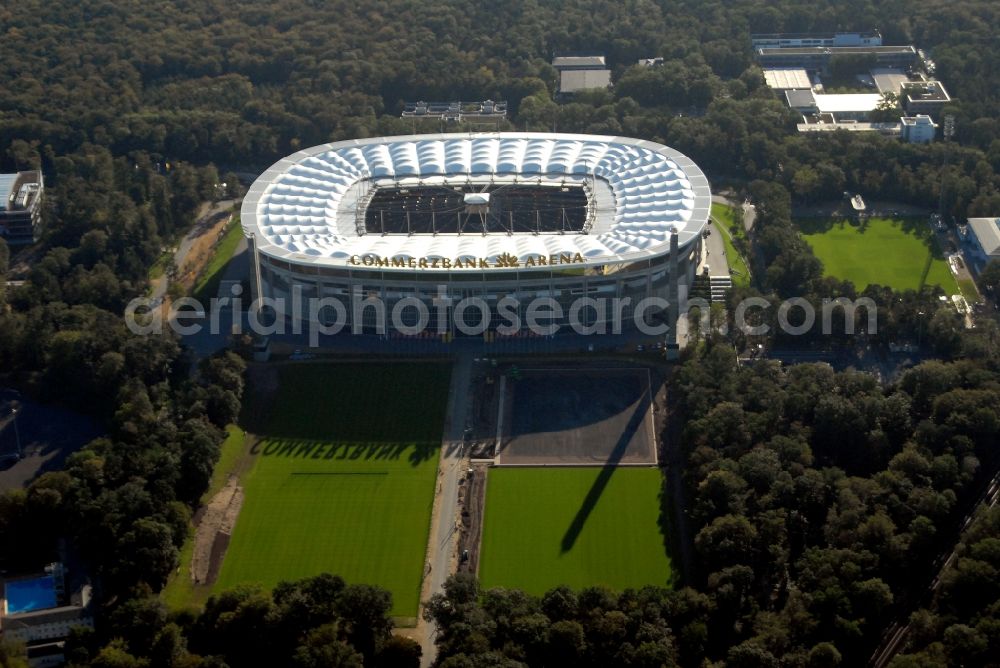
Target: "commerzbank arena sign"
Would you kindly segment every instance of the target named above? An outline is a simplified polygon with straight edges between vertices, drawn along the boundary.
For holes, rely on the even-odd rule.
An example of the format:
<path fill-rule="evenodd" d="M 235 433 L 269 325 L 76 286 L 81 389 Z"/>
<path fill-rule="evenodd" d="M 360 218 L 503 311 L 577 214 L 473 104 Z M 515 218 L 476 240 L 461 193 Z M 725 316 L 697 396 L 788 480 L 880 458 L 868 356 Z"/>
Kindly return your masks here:
<path fill-rule="evenodd" d="M 493 259 L 481 257 L 459 257 L 455 259 L 435 257 L 394 257 L 390 258 L 374 254 L 352 255 L 348 261 L 349 265 L 376 268 L 394 268 L 424 270 L 472 269 L 509 269 L 514 268 L 581 264 L 585 262 L 581 253 L 565 253 L 545 255 L 538 254 L 527 256 L 523 262 L 516 256 L 504 252 Z"/>

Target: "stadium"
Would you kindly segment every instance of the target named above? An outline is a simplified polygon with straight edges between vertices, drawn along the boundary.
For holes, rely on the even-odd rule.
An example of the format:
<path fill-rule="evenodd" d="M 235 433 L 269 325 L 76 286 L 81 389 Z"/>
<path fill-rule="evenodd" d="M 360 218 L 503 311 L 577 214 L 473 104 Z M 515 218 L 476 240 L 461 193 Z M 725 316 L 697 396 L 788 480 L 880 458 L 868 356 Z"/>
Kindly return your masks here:
<path fill-rule="evenodd" d="M 422 324 L 446 322 L 447 333 L 511 332 L 511 322 L 523 323 L 533 305 L 543 298 L 553 331 L 577 321 L 592 333 L 622 321 L 627 326 L 641 309 L 643 319 L 676 322 L 676 307 L 637 308 L 642 300 L 653 297 L 665 299 L 692 283 L 711 206 L 710 188 L 704 174 L 690 158 L 662 144 L 622 137 L 539 133 L 487 133 L 397 136 L 337 142 L 302 150 L 273 164 L 251 187 L 242 205 L 242 225 L 254 257 L 254 295 L 283 303 L 322 298 L 325 307 L 289 317 L 350 325 L 353 332 L 383 332 L 390 313 L 406 324 L 395 329 L 412 335 Z"/>

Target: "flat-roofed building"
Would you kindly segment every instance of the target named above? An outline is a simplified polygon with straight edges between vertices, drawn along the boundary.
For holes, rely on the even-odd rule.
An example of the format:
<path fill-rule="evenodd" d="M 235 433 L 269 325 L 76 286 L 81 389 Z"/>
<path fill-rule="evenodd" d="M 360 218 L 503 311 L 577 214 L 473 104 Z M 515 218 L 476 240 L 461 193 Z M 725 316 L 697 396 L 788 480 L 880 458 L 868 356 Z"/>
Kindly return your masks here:
<path fill-rule="evenodd" d="M 606 69 L 599 70 L 572 70 L 562 72 L 560 76 L 560 82 L 559 93 L 574 93 L 586 90 L 597 89 L 605 89 L 611 86 L 611 71 Z"/>
<path fill-rule="evenodd" d="M 604 68 L 606 64 L 604 55 L 584 55 L 582 56 L 560 56 L 554 58 L 552 64 L 557 70 L 588 69 L 595 69 Z"/>
<path fill-rule="evenodd" d="M 40 231 L 41 203 L 44 187 L 42 173 L 36 170 L 6 174 L 0 174 L 0 237 L 4 238 L 9 245 L 30 244 L 37 240 Z"/>
<path fill-rule="evenodd" d="M 877 30 L 864 32 L 808 33 L 783 33 L 755 34 L 751 35 L 751 41 L 754 48 L 766 47 L 777 48 L 836 46 L 882 46 L 882 37 Z"/>
<path fill-rule="evenodd" d="M 590 56 L 559 56 L 552 59 L 552 66 L 559 71 L 559 92 L 564 94 L 569 93 L 578 93 L 584 90 L 592 90 L 596 88 L 607 88 L 611 86 L 611 71 L 606 67 L 604 56 L 592 55 Z"/>
<path fill-rule="evenodd" d="M 777 90 L 799 90 L 810 89 L 812 85 L 808 74 L 806 70 L 801 68 L 769 68 L 764 70 L 765 83 L 771 88 Z"/>
<path fill-rule="evenodd" d="M 861 93 L 857 94 L 826 94 L 816 93 L 811 90 L 789 90 L 784 92 L 789 107 L 807 115 L 817 114 L 824 115 L 829 115 L 832 120 L 838 122 L 851 120 L 858 121 L 866 121 L 881 99 L 881 95 Z"/>
<path fill-rule="evenodd" d="M 611 71 L 606 68 L 605 56 L 601 55 L 581 55 L 577 56 L 559 56 L 554 58 L 552 64 L 560 73 L 559 94 L 570 94 L 586 90 L 597 89 L 605 89 L 611 86 Z"/>
<path fill-rule="evenodd" d="M 929 143 L 933 141 L 935 137 L 938 125 L 934 123 L 930 116 L 921 114 L 913 117 L 907 116 L 901 117 L 901 135 L 903 139 L 911 143 Z"/>
<path fill-rule="evenodd" d="M 895 68 L 873 68 L 870 73 L 878 91 L 883 94 L 890 92 L 896 95 L 899 95 L 902 85 L 910 81 L 909 76 L 902 70 Z"/>
<path fill-rule="evenodd" d="M 819 113 L 830 113 L 839 121 L 848 120 L 867 120 L 882 99 L 880 94 L 855 93 L 857 94 L 819 94 L 815 96 Z"/>
<path fill-rule="evenodd" d="M 848 56 L 870 57 L 872 66 L 906 69 L 916 64 L 919 59 L 916 50 L 911 44 L 907 46 L 817 47 L 790 47 L 786 48 L 766 47 L 756 47 L 756 59 L 762 68 L 798 67 L 813 71 L 827 72 L 832 58 Z"/>
<path fill-rule="evenodd" d="M 989 218 L 969 218 L 967 228 L 972 247 L 971 258 L 976 267 L 980 269 L 989 261 L 1000 259 L 1000 218 L 993 217 Z"/>
<path fill-rule="evenodd" d="M 900 94 L 902 107 L 911 115 L 926 114 L 933 116 L 939 115 L 943 108 L 952 100 L 941 82 L 933 80 L 931 81 L 921 81 L 909 82 L 902 84 Z"/>
<path fill-rule="evenodd" d="M 54 563 L 45 567 L 44 573 L 5 578 L 0 584 L 0 638 L 26 645 L 30 665 L 36 668 L 43 668 L 64 664 L 65 658 L 62 651 L 65 641 L 75 627 L 93 627 L 92 600 L 92 587 L 86 583 L 74 591 L 68 591 L 65 570 L 61 563 Z"/>
<path fill-rule="evenodd" d="M 805 133 L 816 133 L 840 131 L 855 132 L 876 132 L 884 136 L 897 137 L 900 133 L 900 124 L 893 122 L 874 122 L 846 120 L 838 122 L 829 114 L 819 114 L 803 118 L 804 122 L 797 124 L 797 131 Z"/>

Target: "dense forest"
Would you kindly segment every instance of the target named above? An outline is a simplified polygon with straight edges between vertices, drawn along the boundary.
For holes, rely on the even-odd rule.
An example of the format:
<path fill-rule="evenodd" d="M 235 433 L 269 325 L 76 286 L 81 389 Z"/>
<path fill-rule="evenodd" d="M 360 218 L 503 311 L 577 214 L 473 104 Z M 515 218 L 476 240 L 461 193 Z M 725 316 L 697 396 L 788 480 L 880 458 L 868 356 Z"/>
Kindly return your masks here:
<path fill-rule="evenodd" d="M 156 601 L 218 455 L 224 427 L 239 413 L 243 360 L 227 353 L 196 365 L 173 337 L 133 337 L 122 324 L 122 306 L 146 289 L 149 266 L 188 228 L 200 203 L 213 198 L 221 174 L 253 173 L 298 148 L 340 139 L 438 130 L 399 119 L 403 100 L 504 99 L 511 105 L 507 129 L 622 134 L 671 144 L 694 158 L 715 183 L 726 183 L 756 201 L 760 215 L 751 253 L 759 267 L 751 293 L 767 297 L 857 295 L 854 286 L 822 277 L 822 267 L 791 224 L 792 203 L 837 199 L 844 190 L 936 208 L 955 218 L 1000 213 L 1000 6 L 986 0 L 903 2 L 628 1 L 388 2 L 23 0 L 0 8 L 0 170 L 42 168 L 46 181 L 43 241 L 19 256 L 0 243 L 0 275 L 27 279 L 22 287 L 0 287 L 0 382 L 101 418 L 108 434 L 73 456 L 64 472 L 46 474 L 26 489 L 0 494 L 0 565 L 13 570 L 51 556 L 59 538 L 68 538 L 98 582 L 102 610 L 96 632 L 73 639 L 71 660 L 80 666 L 409 665 L 415 658 L 412 644 L 391 637 L 384 591 L 325 576 L 263 592 L 248 587 L 216 597 L 199 616 L 170 614 Z M 682 589 L 623 592 L 554 590 L 539 600 L 513 591 L 481 592 L 475 582 L 456 577 L 428 609 L 440 626 L 440 665 L 861 666 L 907 598 L 908 585 L 932 576 L 933 558 L 957 539 L 957 523 L 997 464 L 995 451 L 1000 414 L 996 324 L 986 320 L 969 335 L 930 292 L 898 294 L 874 285 L 866 289 L 884 317 L 875 344 L 924 335 L 925 351 L 946 360 L 919 365 L 887 388 L 865 374 L 804 366 L 785 371 L 769 364 L 738 368 L 731 344 L 706 331 L 672 381 L 688 465 L 687 484 L 701 570 Z M 952 96 L 956 140 L 922 147 L 858 133 L 796 134 L 794 114 L 764 85 L 750 48 L 750 32 L 860 30 L 879 27 L 887 44 L 912 43 L 928 51 Z M 996 665 L 1000 660 L 999 519 L 995 511 L 979 517 L 965 535 L 941 595 L 915 612 L 910 639 L 894 667 Z M 576 51 L 604 52 L 615 76 L 612 89 L 557 100 L 553 54 Z M 645 69 L 636 59 L 660 56 L 664 65 Z M 0 664 L 19 665 L 0 647 Z"/>

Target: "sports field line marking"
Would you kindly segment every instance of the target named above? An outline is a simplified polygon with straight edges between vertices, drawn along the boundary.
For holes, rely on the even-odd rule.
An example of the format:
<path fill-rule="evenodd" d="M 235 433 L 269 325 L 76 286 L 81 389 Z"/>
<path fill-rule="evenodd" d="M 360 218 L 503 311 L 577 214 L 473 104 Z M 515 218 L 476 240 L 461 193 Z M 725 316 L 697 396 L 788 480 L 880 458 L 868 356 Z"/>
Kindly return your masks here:
<path fill-rule="evenodd" d="M 380 476 L 389 475 L 389 471 L 367 472 L 342 472 L 291 472 L 290 475 L 295 476 Z"/>

